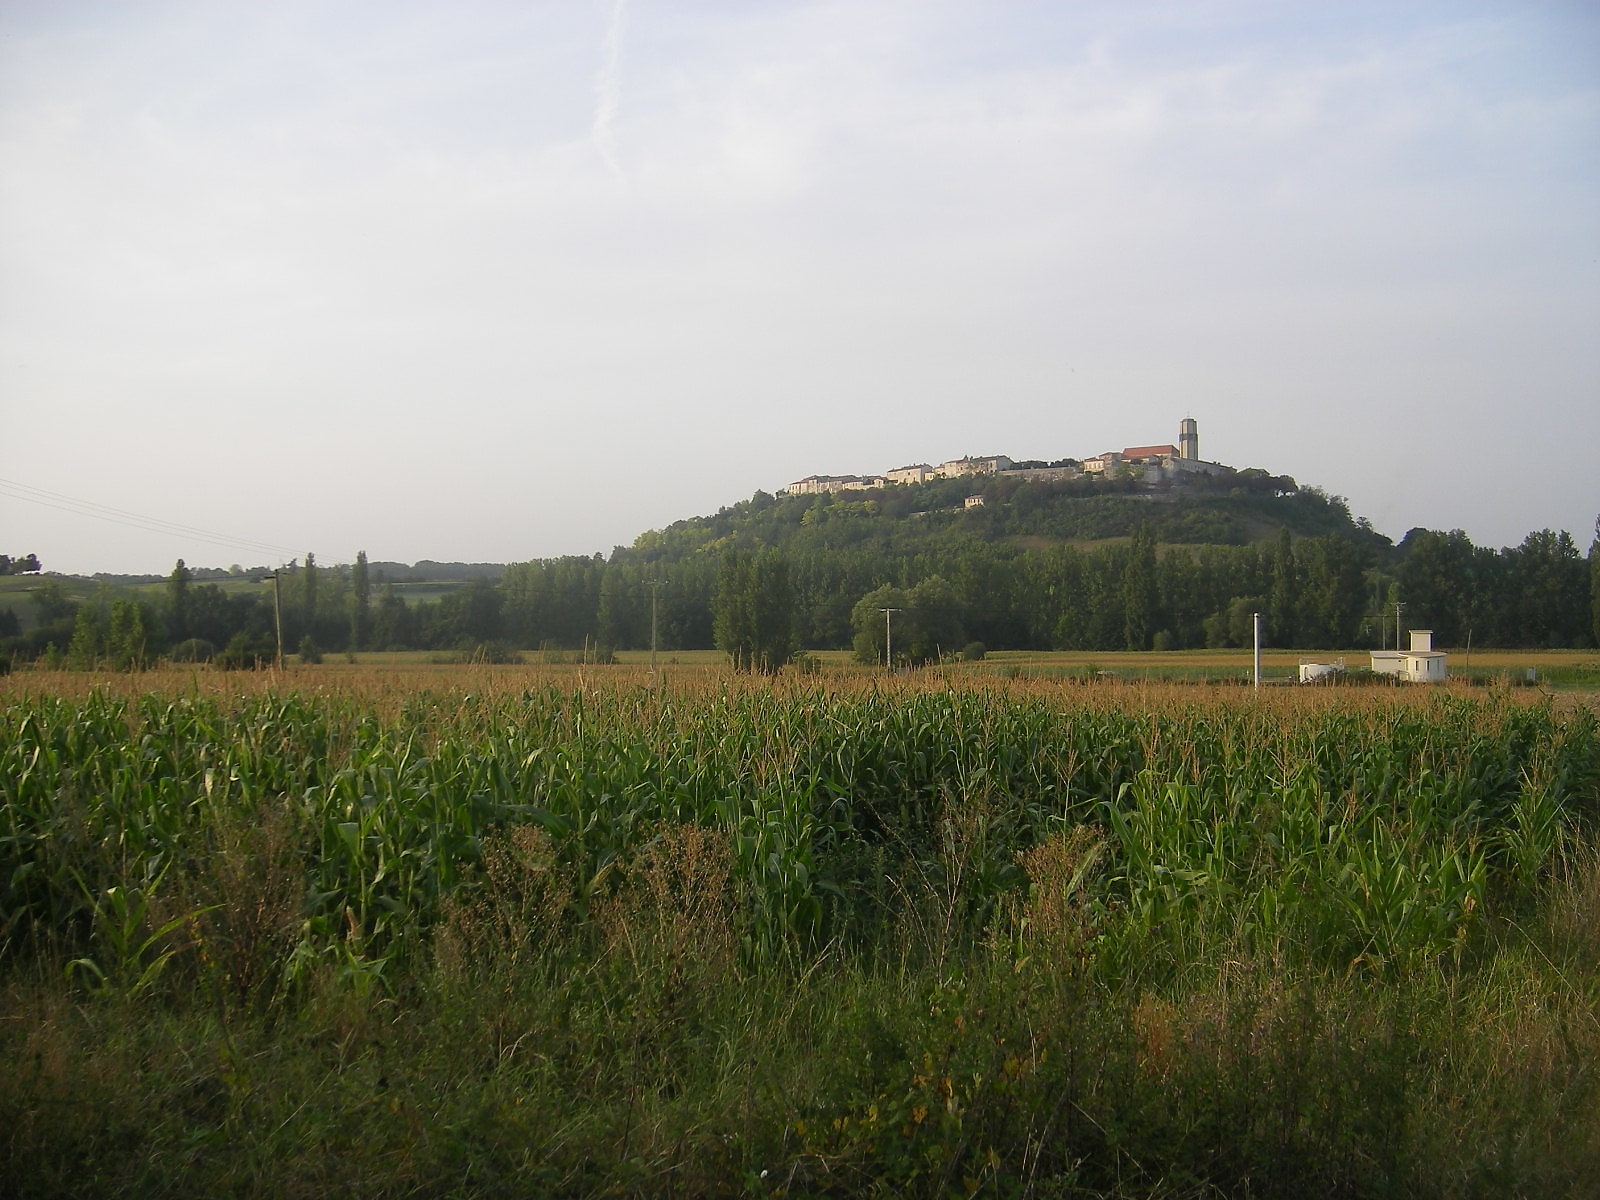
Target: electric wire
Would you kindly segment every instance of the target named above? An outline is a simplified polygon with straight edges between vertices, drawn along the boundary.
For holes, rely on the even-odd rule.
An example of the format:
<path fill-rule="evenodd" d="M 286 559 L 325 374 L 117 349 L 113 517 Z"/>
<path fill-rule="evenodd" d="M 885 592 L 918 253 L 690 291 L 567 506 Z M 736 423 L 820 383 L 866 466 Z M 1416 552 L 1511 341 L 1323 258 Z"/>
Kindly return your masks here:
<path fill-rule="evenodd" d="M 146 531 L 178 536 L 215 545 L 266 553 L 294 554 L 291 548 L 257 539 L 241 537 L 188 525 L 36 487 L 16 481 L 0 478 L 0 494 L 53 509 Z"/>

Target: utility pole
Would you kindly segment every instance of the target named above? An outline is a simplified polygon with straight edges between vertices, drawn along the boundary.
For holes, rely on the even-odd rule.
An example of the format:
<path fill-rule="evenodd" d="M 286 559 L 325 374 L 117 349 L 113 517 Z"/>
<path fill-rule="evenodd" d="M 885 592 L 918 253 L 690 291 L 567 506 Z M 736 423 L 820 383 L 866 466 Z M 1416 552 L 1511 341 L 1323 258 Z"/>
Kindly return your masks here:
<path fill-rule="evenodd" d="M 651 590 L 651 643 L 650 666 L 653 678 L 657 669 L 657 605 L 659 581 L 651 578 L 648 582 Z"/>
<path fill-rule="evenodd" d="M 1254 689 L 1258 692 L 1261 684 L 1261 615 L 1258 611 L 1253 614 L 1254 668 Z"/>
<path fill-rule="evenodd" d="M 902 609 L 885 607 L 881 609 L 885 615 L 886 637 L 886 668 L 892 672 L 892 626 L 891 619 L 893 613 L 903 611 Z"/>
<path fill-rule="evenodd" d="M 1398 652 L 1401 648 L 1401 614 L 1403 606 L 1401 602 L 1397 600 L 1395 604 L 1396 612 L 1396 635 L 1395 648 Z"/>
<path fill-rule="evenodd" d="M 276 642 L 275 670 L 281 670 L 283 663 L 283 641 L 281 619 L 281 599 L 280 570 L 276 568 L 273 570 L 274 598 L 274 618 Z"/>

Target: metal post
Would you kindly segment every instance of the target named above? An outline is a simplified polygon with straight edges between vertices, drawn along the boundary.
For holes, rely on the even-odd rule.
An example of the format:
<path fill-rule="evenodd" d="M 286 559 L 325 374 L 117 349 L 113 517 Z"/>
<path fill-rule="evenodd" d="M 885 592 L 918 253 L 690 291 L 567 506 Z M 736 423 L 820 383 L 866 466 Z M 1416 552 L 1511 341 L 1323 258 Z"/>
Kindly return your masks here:
<path fill-rule="evenodd" d="M 885 607 L 881 610 L 885 613 L 886 633 L 886 668 L 892 671 L 892 632 L 891 615 L 902 609 Z"/>
<path fill-rule="evenodd" d="M 1254 650 L 1254 689 L 1258 691 L 1261 684 L 1261 647 L 1262 643 L 1261 630 L 1261 615 L 1258 611 L 1253 616 Z"/>

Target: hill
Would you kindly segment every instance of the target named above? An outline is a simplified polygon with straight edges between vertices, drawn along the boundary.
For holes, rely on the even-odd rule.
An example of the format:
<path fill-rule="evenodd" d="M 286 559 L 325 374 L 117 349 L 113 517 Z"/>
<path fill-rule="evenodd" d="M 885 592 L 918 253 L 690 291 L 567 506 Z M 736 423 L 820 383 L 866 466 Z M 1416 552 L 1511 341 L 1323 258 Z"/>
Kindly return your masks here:
<path fill-rule="evenodd" d="M 1390 541 L 1351 516 L 1343 500 L 1284 476 L 1250 470 L 1148 482 L 1134 477 L 1039 480 L 1008 474 L 975 475 L 822 494 L 757 494 L 710 516 L 691 518 L 645 533 L 597 567 L 597 637 L 618 648 L 648 643 L 651 594 L 667 645 L 708 645 L 716 568 L 727 552 L 777 551 L 785 561 L 796 598 L 797 633 L 802 644 L 819 648 L 851 645 L 857 627 L 853 609 L 875 588 L 945 587 L 961 616 L 959 636 L 999 648 L 1138 648 L 1225 644 L 1239 635 L 1230 625 L 1229 606 L 1242 599 L 1262 608 L 1277 579 L 1279 634 L 1315 644 L 1349 644 L 1370 606 L 1363 572 L 1390 551 Z M 579 559 L 508 567 L 506 612 L 511 630 L 549 628 L 542 597 L 572 584 L 555 582 L 553 571 L 585 571 Z"/>
<path fill-rule="evenodd" d="M 1145 527 L 1159 544 L 1233 546 L 1274 539 L 1285 529 L 1294 537 L 1342 536 L 1376 554 L 1391 544 L 1365 522 L 1354 520 L 1342 498 L 1257 469 L 1148 483 L 1135 479 L 1038 481 L 1006 476 L 974 476 L 819 495 L 771 495 L 761 492 L 712 516 L 687 519 L 638 537 L 630 550 L 651 561 L 675 561 L 710 548 L 768 546 L 799 554 L 863 544 L 898 554 L 916 553 L 978 541 L 1033 549 L 1062 544 L 1083 544 L 1130 537 Z"/>

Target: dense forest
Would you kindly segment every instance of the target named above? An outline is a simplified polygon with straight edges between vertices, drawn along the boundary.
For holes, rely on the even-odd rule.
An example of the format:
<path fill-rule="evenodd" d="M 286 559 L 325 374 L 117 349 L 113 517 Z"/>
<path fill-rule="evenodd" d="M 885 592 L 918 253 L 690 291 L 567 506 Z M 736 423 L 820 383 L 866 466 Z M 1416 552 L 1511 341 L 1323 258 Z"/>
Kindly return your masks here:
<path fill-rule="evenodd" d="M 0 661 L 131 667 L 165 658 L 243 665 L 272 658 L 281 626 L 283 648 L 306 656 L 369 649 L 428 649 L 492 655 L 524 649 L 611 651 L 657 646 L 668 651 L 720 645 L 715 616 L 730 561 L 755 552 L 781 562 L 782 594 L 762 601 L 786 608 L 798 647 L 863 649 L 864 622 L 888 606 L 904 612 L 907 653 L 921 630 L 920 660 L 969 647 L 1092 650 L 1180 649 L 1248 645 L 1252 612 L 1262 612 L 1269 644 L 1310 650 L 1395 645 L 1398 610 L 1406 628 L 1431 628 L 1443 646 L 1586 647 L 1600 642 L 1600 537 L 1585 558 L 1568 532 L 1537 531 L 1513 548 L 1476 547 L 1464 533 L 1413 529 L 1397 545 L 1351 514 L 1341 498 L 1257 470 L 1175 486 L 1152 486 L 1131 480 L 1038 482 L 1009 477 L 964 478 L 834 495 L 753 497 L 715 513 L 651 531 L 611 554 L 536 560 L 497 568 L 486 564 L 369 564 L 363 552 L 353 563 L 326 567 L 307 557 L 275 572 L 191 570 L 180 559 L 170 576 L 133 584 L 102 579 L 85 594 L 61 577 L 43 576 L 30 588 L 22 614 L 0 597 Z M 416 586 L 442 577 L 450 584 L 427 593 Z"/>

